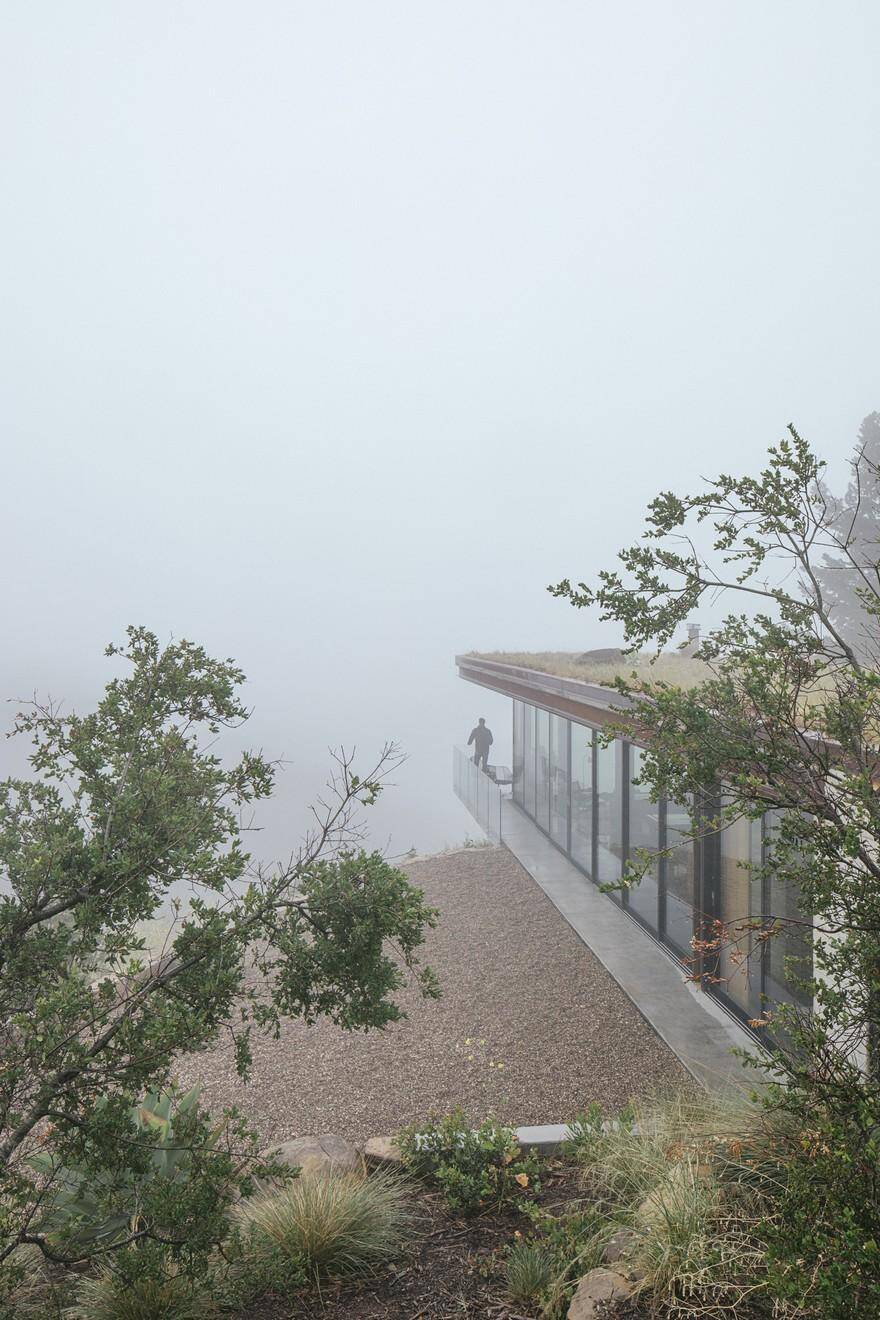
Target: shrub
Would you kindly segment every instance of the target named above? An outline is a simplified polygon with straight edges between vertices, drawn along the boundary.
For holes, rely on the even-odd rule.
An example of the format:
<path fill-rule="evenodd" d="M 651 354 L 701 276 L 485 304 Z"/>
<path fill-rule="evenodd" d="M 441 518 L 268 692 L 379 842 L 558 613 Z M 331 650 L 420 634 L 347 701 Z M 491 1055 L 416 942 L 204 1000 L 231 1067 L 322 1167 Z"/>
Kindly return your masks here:
<path fill-rule="evenodd" d="M 300 1178 L 279 1192 L 263 1194 L 239 1206 L 238 1217 L 251 1231 L 251 1244 L 247 1256 L 252 1268 L 274 1256 L 306 1267 L 314 1274 L 342 1275 L 365 1271 L 395 1257 L 402 1248 L 412 1217 L 406 1184 L 392 1174 L 381 1171 L 368 1176 L 351 1174 Z"/>
<path fill-rule="evenodd" d="M 713 923 L 709 937 L 693 941 L 698 973 L 713 982 L 744 960 L 775 967 L 789 1005 L 768 1002 L 754 1023 L 767 1028 L 774 1072 L 785 1089 L 783 1105 L 795 1122 L 794 1141 L 767 1193 L 754 1178 L 738 1180 L 768 1206 L 758 1235 L 771 1250 L 772 1285 L 786 1302 L 828 1320 L 880 1315 L 880 1180 L 878 1174 L 880 1118 L 880 802 L 877 753 L 880 718 L 880 600 L 877 529 L 880 512 L 880 414 L 872 413 L 863 424 L 850 464 L 849 487 L 837 496 L 829 489 L 827 466 L 793 427 L 753 475 L 718 474 L 694 494 L 661 493 L 649 506 L 644 536 L 620 554 L 616 569 L 600 571 L 595 586 L 563 580 L 552 591 L 621 625 L 628 648 L 661 650 L 703 601 L 731 604 L 697 649 L 709 670 L 691 691 L 651 679 L 616 684 L 627 712 L 609 733 L 637 733 L 647 749 L 638 780 L 652 799 L 701 803 L 687 837 L 714 840 L 724 826 L 764 819 L 762 849 L 745 867 L 750 892 L 777 895 L 763 910 Z M 647 848 L 630 863 L 621 885 L 627 889 L 645 875 L 655 858 Z M 765 598 L 759 611 L 744 607 L 757 593 Z"/>
<path fill-rule="evenodd" d="M 780 1296 L 793 1301 L 803 1297 L 814 1313 L 826 1320 L 857 1320 L 880 1313 L 880 1103 L 870 1101 L 865 1089 L 841 1086 L 834 1112 L 796 1087 L 774 1094 L 782 1114 L 797 1122 L 786 1142 L 779 1197 L 772 1217 L 768 1216 L 762 1227 L 768 1242 L 772 1283 Z"/>
<path fill-rule="evenodd" d="M 397 1143 L 407 1167 L 417 1176 L 430 1179 L 440 1187 L 451 1211 L 469 1215 L 484 1207 L 496 1206 L 521 1200 L 526 1192 L 540 1190 L 539 1163 L 535 1154 L 524 1154 L 518 1146 L 514 1130 L 487 1119 L 478 1129 L 472 1129 L 461 1110 L 457 1109 L 440 1119 L 409 1126 L 398 1135 Z"/>
<path fill-rule="evenodd" d="M 266 1238 L 239 1214 L 231 1226 L 230 1234 L 214 1260 L 210 1278 L 211 1290 L 216 1303 L 224 1310 L 238 1311 L 268 1293 L 288 1296 L 308 1282 L 308 1274 L 303 1261 L 286 1255 L 269 1244 Z"/>
<path fill-rule="evenodd" d="M 361 808 L 375 802 L 397 753 L 388 746 L 367 775 L 356 774 L 350 756 L 338 753 L 328 795 L 313 812 L 314 829 L 288 865 L 252 867 L 244 847 L 241 814 L 271 794 L 275 769 L 259 754 L 246 752 L 233 762 L 215 747 L 219 731 L 248 717 L 238 691 L 244 676 L 232 660 L 215 660 L 186 640 L 164 646 L 146 629 L 132 628 L 124 646 L 107 650 L 127 671 L 112 678 L 95 711 L 79 717 L 52 702 L 30 702 L 15 720 L 15 730 L 31 741 L 31 777 L 0 782 L 0 874 L 5 878 L 0 913 L 0 1265 L 34 1236 L 55 1169 L 72 1171 L 74 1196 L 95 1199 L 79 1218 L 105 1232 L 77 1234 L 77 1258 L 97 1253 L 120 1229 L 107 1223 L 126 1200 L 115 1195 L 147 1172 L 146 1144 L 132 1133 L 130 1106 L 144 1090 L 162 1088 L 179 1053 L 207 1049 L 227 1029 L 233 1037 L 235 1071 L 247 1077 L 253 1033 L 277 1031 L 285 1019 L 328 1017 L 347 1030 L 379 1027 L 404 1015 L 395 994 L 411 977 L 425 995 L 437 995 L 436 979 L 419 961 L 425 932 L 437 919 L 403 873 L 362 847 Z M 188 1197 L 189 1228 L 173 1237 L 202 1251 L 214 1230 L 212 1209 L 206 1214 Z M 181 889 L 191 895 L 158 955 L 149 925 Z M 177 1181 L 155 1178 L 149 1184 L 165 1204 L 148 1206 L 150 1216 L 180 1224 Z M 54 1167 L 38 1178 L 28 1161 L 48 1133 Z M 140 1242 L 140 1215 L 121 1240 Z"/>
<path fill-rule="evenodd" d="M 155 1267 L 162 1276 L 171 1262 L 172 1289 L 180 1290 L 180 1276 L 199 1278 L 206 1273 L 213 1250 L 228 1234 L 228 1213 L 236 1195 L 247 1195 L 253 1188 L 252 1174 L 279 1174 L 276 1164 L 256 1157 L 256 1137 L 231 1110 L 217 1122 L 198 1106 L 198 1087 L 181 1096 L 173 1086 L 149 1094 L 129 1110 L 126 1147 L 115 1166 L 105 1148 L 95 1153 L 89 1143 L 83 1143 L 77 1163 L 62 1164 L 51 1149 L 31 1157 L 29 1163 L 51 1191 L 37 1226 L 54 1251 L 70 1259 L 83 1259 L 96 1249 L 123 1246 L 106 1255 L 104 1267 L 131 1284 Z M 159 1264 L 144 1246 L 160 1243 Z M 106 1099 L 98 1102 L 97 1110 L 108 1107 Z"/>

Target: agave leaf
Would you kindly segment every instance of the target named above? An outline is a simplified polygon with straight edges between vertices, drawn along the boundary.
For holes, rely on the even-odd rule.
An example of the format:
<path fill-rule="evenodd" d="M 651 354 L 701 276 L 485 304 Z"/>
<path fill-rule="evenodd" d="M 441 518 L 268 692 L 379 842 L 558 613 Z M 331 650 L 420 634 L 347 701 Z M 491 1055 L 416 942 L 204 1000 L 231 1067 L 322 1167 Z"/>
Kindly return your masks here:
<path fill-rule="evenodd" d="M 56 1170 L 56 1161 L 54 1156 L 45 1152 L 38 1152 L 28 1157 L 26 1164 L 37 1172 L 47 1174 L 53 1174 Z"/>
<path fill-rule="evenodd" d="M 185 1114 L 189 1112 L 197 1102 L 201 1092 L 202 1088 L 199 1084 L 194 1086 L 180 1098 L 177 1104 L 177 1111 L 181 1114 Z"/>
<path fill-rule="evenodd" d="M 205 1140 L 205 1147 L 212 1150 L 216 1145 L 222 1133 L 225 1129 L 225 1120 L 220 1120 L 207 1134 Z"/>
<path fill-rule="evenodd" d="M 138 1122 L 144 1128 L 149 1127 L 159 1131 L 162 1135 L 162 1140 L 167 1140 L 171 1125 L 169 1120 L 145 1109 L 141 1108 L 138 1112 Z"/>
<path fill-rule="evenodd" d="M 77 1237 L 84 1242 L 94 1242 L 104 1239 L 112 1239 L 122 1233 L 128 1227 L 129 1219 L 124 1213 L 109 1217 L 99 1224 L 90 1226 L 77 1233 Z"/>

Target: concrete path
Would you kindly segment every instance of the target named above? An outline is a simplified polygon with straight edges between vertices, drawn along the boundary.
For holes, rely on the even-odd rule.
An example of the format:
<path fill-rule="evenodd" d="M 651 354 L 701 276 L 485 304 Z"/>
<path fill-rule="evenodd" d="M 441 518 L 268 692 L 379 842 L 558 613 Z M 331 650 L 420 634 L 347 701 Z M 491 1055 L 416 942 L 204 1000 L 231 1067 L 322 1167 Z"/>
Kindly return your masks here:
<path fill-rule="evenodd" d="M 754 1089 L 759 1075 L 730 1052 L 737 1046 L 758 1052 L 754 1038 L 708 995 L 685 981 L 682 969 L 647 932 L 595 887 L 508 798 L 504 799 L 502 819 L 503 842 L 532 877 L 595 956 L 604 965 L 652 1027 L 698 1081 L 709 1090 L 735 1088 Z"/>

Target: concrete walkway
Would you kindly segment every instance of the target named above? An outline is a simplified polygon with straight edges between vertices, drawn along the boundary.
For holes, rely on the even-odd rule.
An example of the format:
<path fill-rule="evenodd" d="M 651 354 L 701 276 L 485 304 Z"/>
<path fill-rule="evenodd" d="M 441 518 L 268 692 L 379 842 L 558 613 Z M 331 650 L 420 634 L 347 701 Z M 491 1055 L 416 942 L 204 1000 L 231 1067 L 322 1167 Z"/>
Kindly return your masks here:
<path fill-rule="evenodd" d="M 758 1052 L 755 1039 L 703 991 L 685 981 L 682 969 L 641 926 L 628 916 L 585 877 L 507 797 L 502 804 L 503 842 L 546 894 L 564 918 L 623 989 L 651 1026 L 701 1084 L 710 1090 L 734 1088 L 754 1089 L 759 1075 L 731 1053 L 735 1046 Z"/>

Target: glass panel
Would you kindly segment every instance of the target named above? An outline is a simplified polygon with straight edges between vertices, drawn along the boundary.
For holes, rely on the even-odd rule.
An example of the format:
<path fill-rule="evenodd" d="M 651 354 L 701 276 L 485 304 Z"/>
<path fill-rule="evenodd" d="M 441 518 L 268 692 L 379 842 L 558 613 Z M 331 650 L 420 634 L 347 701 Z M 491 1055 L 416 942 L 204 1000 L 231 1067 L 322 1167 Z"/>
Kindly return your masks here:
<path fill-rule="evenodd" d="M 513 706 L 513 779 L 512 792 L 514 800 L 522 806 L 524 799 L 523 772 L 523 703 L 514 699 Z"/>
<path fill-rule="evenodd" d="M 776 923 L 776 932 L 766 943 L 765 984 L 766 1006 L 772 1010 L 773 1004 L 785 1002 L 811 1007 L 811 994 L 798 983 L 812 976 L 812 926 L 804 924 L 809 918 L 801 905 L 797 886 L 771 874 L 768 885 L 766 918 Z M 779 812 L 768 812 L 765 818 L 765 829 L 770 840 L 776 828 Z"/>
<path fill-rule="evenodd" d="M 670 851 L 665 864 L 665 938 L 682 953 L 691 956 L 690 942 L 694 932 L 694 908 L 695 864 L 693 839 L 683 838 L 693 830 L 689 807 L 668 801 L 666 808 L 666 846 Z"/>
<path fill-rule="evenodd" d="M 635 865 L 641 865 L 635 850 L 642 849 L 656 854 L 660 846 L 660 805 L 651 801 L 647 786 L 632 784 L 632 780 L 638 777 L 641 772 L 644 755 L 642 748 L 631 746 L 629 769 L 629 846 L 630 856 Z M 659 915 L 658 906 L 659 892 L 658 877 L 659 863 L 656 855 L 649 869 L 638 884 L 629 890 L 628 905 L 653 930 L 659 929 Z"/>
<path fill-rule="evenodd" d="M 536 708 L 536 730 L 535 734 L 536 748 L 536 786 L 535 819 L 545 830 L 549 830 L 550 782 L 549 751 L 549 712 Z"/>
<path fill-rule="evenodd" d="M 597 782 L 598 822 L 597 841 L 598 883 L 605 883 L 619 880 L 622 872 L 623 846 L 622 793 L 622 770 L 623 744 L 621 740 L 617 740 L 608 747 L 599 741 L 597 749 Z M 620 903 L 620 891 L 611 894 Z"/>
<path fill-rule="evenodd" d="M 568 849 L 569 788 L 568 739 L 569 722 L 564 718 L 554 714 L 550 718 L 550 771 L 551 775 L 550 828 L 551 837 L 562 847 Z"/>
<path fill-rule="evenodd" d="M 575 861 L 592 875 L 593 784 L 593 730 L 578 724 L 571 723 L 571 854 Z"/>
<path fill-rule="evenodd" d="M 535 814 L 535 748 L 534 739 L 535 707 L 525 703 L 524 708 L 523 739 L 524 761 L 523 777 L 524 791 L 524 809 L 533 818 Z"/>
<path fill-rule="evenodd" d="M 761 950 L 747 924 L 761 912 L 761 881 L 754 873 L 761 865 L 761 821 L 741 818 L 721 831 L 719 841 L 720 863 L 718 917 L 724 926 L 723 945 L 718 961 L 719 988 L 749 1017 L 760 1016 L 762 983 Z"/>

